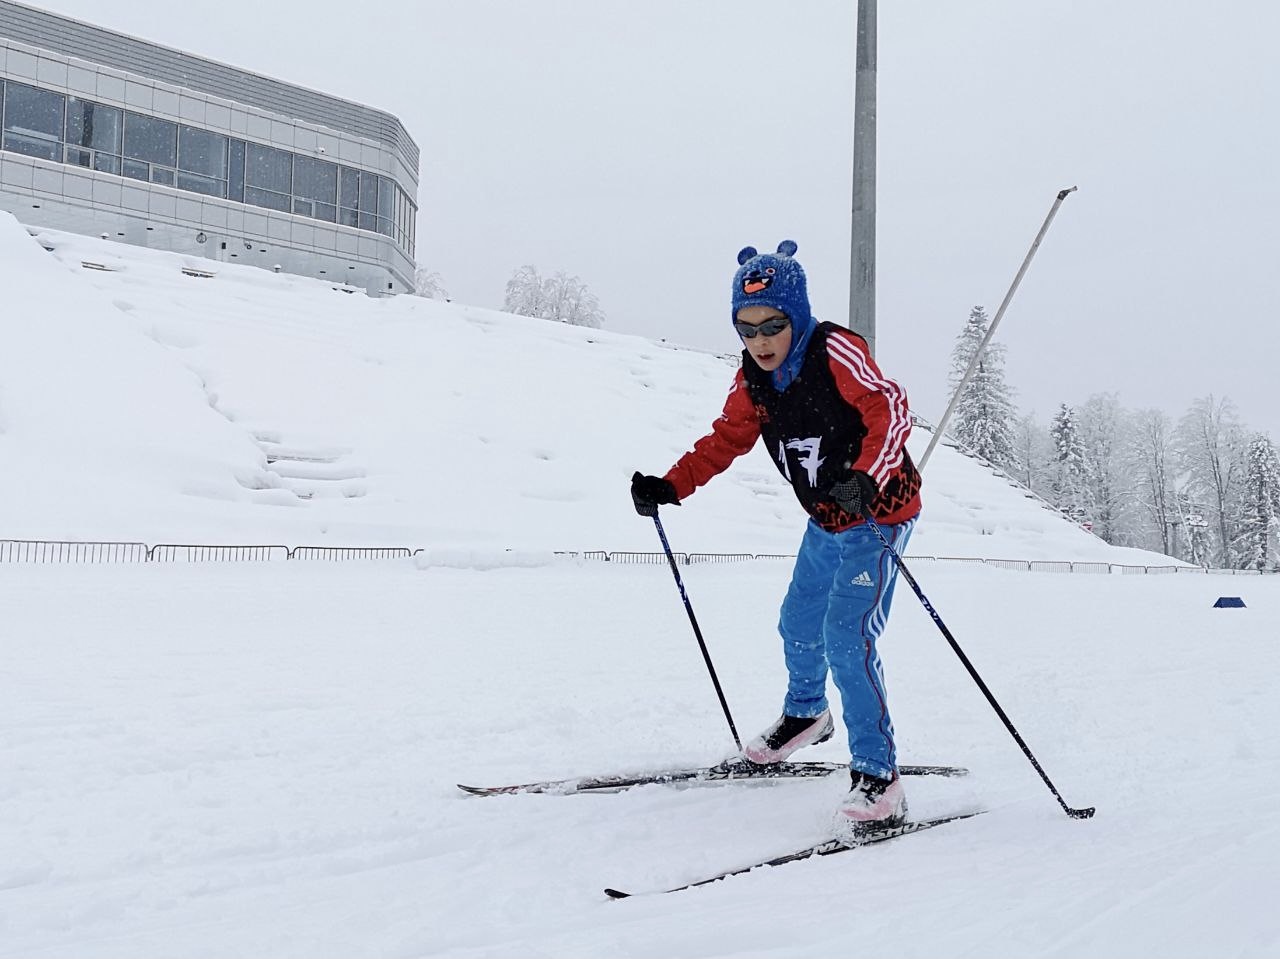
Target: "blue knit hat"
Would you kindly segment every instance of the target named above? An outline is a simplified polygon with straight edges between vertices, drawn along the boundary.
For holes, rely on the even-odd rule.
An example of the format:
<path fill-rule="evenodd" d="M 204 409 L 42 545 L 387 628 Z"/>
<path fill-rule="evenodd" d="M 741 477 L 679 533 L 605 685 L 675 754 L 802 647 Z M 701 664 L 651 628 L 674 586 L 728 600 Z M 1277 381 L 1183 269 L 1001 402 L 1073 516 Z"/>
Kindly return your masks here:
<path fill-rule="evenodd" d="M 799 247 L 794 241 L 785 240 L 777 246 L 777 254 L 759 254 L 754 247 L 745 247 L 738 254 L 739 269 L 734 275 L 732 298 L 732 319 L 736 319 L 738 310 L 746 306 L 770 306 L 786 314 L 798 333 L 805 330 L 812 324 L 805 272 L 800 264 L 792 258 Z"/>
<path fill-rule="evenodd" d="M 738 254 L 739 268 L 735 274 L 733 282 L 731 319 L 736 320 L 739 309 L 748 306 L 770 306 L 790 317 L 793 332 L 791 345 L 784 363 L 774 371 L 771 379 L 776 389 L 784 391 L 798 373 L 815 323 L 810 311 L 805 271 L 793 257 L 798 248 L 794 241 L 784 240 L 778 246 L 776 254 L 761 254 L 753 247 L 745 247 Z"/>

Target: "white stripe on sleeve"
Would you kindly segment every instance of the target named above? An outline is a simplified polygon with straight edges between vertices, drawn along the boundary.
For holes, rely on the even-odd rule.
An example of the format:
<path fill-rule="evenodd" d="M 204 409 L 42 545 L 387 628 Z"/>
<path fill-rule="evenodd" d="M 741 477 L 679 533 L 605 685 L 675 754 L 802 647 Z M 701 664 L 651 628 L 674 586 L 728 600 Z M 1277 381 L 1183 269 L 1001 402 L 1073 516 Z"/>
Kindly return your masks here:
<path fill-rule="evenodd" d="M 891 380 L 873 373 L 863 352 L 837 333 L 827 338 L 828 353 L 831 358 L 850 371 L 856 381 L 870 392 L 877 392 L 885 397 L 889 410 L 889 423 L 883 447 L 868 471 L 879 487 L 883 487 L 892 471 L 902 464 L 904 441 L 910 429 L 910 419 L 903 389 Z"/>

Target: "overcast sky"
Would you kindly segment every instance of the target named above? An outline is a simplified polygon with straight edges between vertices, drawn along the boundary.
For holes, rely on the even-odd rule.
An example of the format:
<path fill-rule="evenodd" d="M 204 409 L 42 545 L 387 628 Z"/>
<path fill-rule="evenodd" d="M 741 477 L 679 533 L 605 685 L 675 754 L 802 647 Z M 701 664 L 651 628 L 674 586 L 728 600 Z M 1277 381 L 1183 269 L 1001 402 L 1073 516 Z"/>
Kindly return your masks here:
<path fill-rule="evenodd" d="M 1046 422 L 1059 403 L 1079 404 L 1094 392 L 1117 391 L 1126 408 L 1159 407 L 1178 417 L 1198 395 L 1229 395 L 1248 424 L 1280 441 L 1280 289 L 1273 236 L 1280 207 L 1279 59 L 1280 10 L 1261 0 L 1201 4 L 1131 0 L 936 0 L 879 4 L 879 197 L 878 358 L 930 420 L 942 415 L 950 349 L 973 304 L 995 311 L 1058 190 L 1075 184 L 1000 330 L 1019 407 Z M 796 240 L 818 318 L 847 322 L 855 3 L 851 0 L 673 0 L 576 2 L 224 0 L 204 8 L 162 0 L 44 0 L 41 7 L 388 110 L 400 116 L 422 149 L 418 258 L 441 275 L 455 301 L 500 307 L 506 280 L 521 263 L 579 275 L 597 294 L 613 328 L 725 351 L 738 348 L 728 323 L 728 290 L 738 248 Z"/>

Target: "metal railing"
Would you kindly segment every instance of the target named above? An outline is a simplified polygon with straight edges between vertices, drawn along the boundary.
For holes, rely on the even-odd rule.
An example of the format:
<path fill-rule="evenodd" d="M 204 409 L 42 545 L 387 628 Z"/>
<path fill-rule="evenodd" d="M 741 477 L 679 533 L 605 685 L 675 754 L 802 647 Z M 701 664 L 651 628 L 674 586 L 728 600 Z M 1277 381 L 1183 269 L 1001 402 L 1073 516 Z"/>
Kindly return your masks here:
<path fill-rule="evenodd" d="M 149 550 L 146 544 L 133 542 L 34 541 L 10 540 L 0 540 L 0 562 L 55 564 L 145 562 L 149 559 Z"/>
<path fill-rule="evenodd" d="M 662 552 L 613 551 L 600 553 L 593 552 L 590 556 L 594 557 L 601 556 L 604 561 L 628 564 L 666 564 L 666 554 Z M 688 553 L 673 553 L 676 562 L 681 565 L 688 565 L 690 561 Z"/>
<path fill-rule="evenodd" d="M 412 557 L 413 551 L 406 547 L 341 547 L 225 544 L 159 544 L 152 546 L 138 542 L 115 542 L 0 540 L 0 563 L 71 564 L 116 563 L 247 562 L 328 560 L 333 561 L 402 559 Z"/>
<path fill-rule="evenodd" d="M 188 545 L 162 544 L 151 547 L 146 561 L 155 562 L 261 562 L 289 558 L 289 549 L 283 546 L 253 545 Z"/>
<path fill-rule="evenodd" d="M 705 553 L 689 553 L 686 562 L 688 564 L 704 562 L 723 563 L 757 559 L 757 555 L 739 553 L 727 554 Z"/>
<path fill-rule="evenodd" d="M 176 563 L 300 561 L 364 561 L 408 559 L 425 551 L 421 548 L 392 547 L 248 545 L 240 544 L 159 544 L 152 546 L 139 542 L 0 540 L 0 563 L 59 564 L 128 563 Z M 920 555 L 905 556 L 912 563 L 926 562 L 984 566 L 1014 571 L 1101 574 L 1158 574 L 1271 575 L 1280 570 L 1234 569 L 1210 569 L 1194 566 L 1121 564 L 1096 561 L 1063 561 Z M 557 557 L 635 565 L 665 565 L 665 552 L 588 550 L 584 551 L 554 551 Z M 771 560 L 795 560 L 795 554 L 699 553 L 672 553 L 678 565 L 717 564 Z"/>
<path fill-rule="evenodd" d="M 413 551 L 405 547 L 322 547 L 300 546 L 289 550 L 288 560 L 319 560 L 334 561 L 402 559 L 412 557 Z"/>

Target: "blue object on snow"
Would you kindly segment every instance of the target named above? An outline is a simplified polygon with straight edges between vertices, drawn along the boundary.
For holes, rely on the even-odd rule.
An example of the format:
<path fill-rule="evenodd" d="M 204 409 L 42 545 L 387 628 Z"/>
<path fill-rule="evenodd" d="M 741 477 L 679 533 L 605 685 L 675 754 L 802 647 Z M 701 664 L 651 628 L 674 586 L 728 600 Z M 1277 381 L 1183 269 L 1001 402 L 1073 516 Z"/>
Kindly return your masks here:
<path fill-rule="evenodd" d="M 1245 604 L 1241 597 L 1219 597 L 1215 603 L 1213 608 L 1244 608 Z"/>

